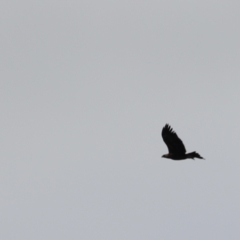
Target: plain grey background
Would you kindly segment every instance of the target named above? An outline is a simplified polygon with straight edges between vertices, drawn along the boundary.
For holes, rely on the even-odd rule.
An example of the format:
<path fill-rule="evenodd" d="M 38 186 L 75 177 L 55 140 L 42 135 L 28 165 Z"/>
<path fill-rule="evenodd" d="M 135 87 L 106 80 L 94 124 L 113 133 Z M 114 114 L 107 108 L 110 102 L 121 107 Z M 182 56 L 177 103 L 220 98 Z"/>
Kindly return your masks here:
<path fill-rule="evenodd" d="M 240 175 L 239 151 L 240 147 L 240 111 L 239 106 L 240 80 L 240 28 L 239 1 L 224 0 L 190 1 L 185 0 L 161 1 L 123 0 L 119 1 L 99 0 L 58 1 L 48 0 L 36 1 L 25 0 L 21 1 L 1 1 L 0 6 L 0 51 L 1 128 L 0 207 L 0 238 L 4 240 L 62 240 L 69 239 L 92 240 L 186 240 L 239 239 L 240 235 Z M 179 162 L 161 158 L 168 151 L 161 137 L 161 131 L 166 122 L 170 124 L 184 142 L 188 151 L 198 151 L 206 160 L 188 160 Z"/>

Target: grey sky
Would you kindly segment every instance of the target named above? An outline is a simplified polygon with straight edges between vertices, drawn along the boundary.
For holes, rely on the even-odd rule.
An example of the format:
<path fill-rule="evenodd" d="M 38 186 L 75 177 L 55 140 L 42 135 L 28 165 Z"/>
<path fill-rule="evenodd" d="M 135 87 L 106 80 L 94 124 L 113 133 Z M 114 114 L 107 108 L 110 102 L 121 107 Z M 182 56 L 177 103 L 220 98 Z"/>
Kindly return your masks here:
<path fill-rule="evenodd" d="M 4 1 L 0 2 L 1 30 L 0 53 L 1 69 L 0 74 L 1 136 L 0 201 L 1 221 L 0 238 L 10 240 L 63 240 L 67 239 L 96 240 L 175 240 L 213 240 L 240 239 L 240 209 L 240 163 L 239 159 L 240 117 L 239 101 L 240 85 L 240 32 L 239 1 L 144 1 L 140 0 L 102 1 L 45 1 L 24 1 Z M 184 142 L 188 151 L 198 151 L 206 160 L 189 160 L 177 162 L 160 157 L 168 151 L 161 137 L 161 130 L 165 123 L 170 124 Z"/>

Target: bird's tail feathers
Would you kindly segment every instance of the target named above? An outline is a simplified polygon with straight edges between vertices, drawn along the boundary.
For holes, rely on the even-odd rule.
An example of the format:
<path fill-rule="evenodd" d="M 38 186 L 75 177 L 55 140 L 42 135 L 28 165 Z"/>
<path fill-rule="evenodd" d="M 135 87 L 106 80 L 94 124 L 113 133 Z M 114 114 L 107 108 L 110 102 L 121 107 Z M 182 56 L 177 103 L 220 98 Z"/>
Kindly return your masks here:
<path fill-rule="evenodd" d="M 204 159 L 204 158 L 200 156 L 197 152 L 193 151 L 195 152 L 192 152 L 187 154 L 187 158 L 191 158 L 194 159 L 195 158 Z"/>

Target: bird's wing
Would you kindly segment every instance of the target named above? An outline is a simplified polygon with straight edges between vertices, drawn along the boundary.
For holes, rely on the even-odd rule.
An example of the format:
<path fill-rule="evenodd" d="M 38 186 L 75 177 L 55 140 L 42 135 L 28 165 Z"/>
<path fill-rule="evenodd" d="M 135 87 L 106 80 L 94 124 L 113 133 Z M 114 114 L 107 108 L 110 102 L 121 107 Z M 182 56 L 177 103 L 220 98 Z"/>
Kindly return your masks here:
<path fill-rule="evenodd" d="M 177 135 L 170 126 L 171 125 L 166 124 L 162 130 L 162 136 L 164 141 L 168 148 L 169 152 L 169 153 L 176 154 L 185 154 L 186 152 L 185 146 L 184 145 L 180 138 Z"/>

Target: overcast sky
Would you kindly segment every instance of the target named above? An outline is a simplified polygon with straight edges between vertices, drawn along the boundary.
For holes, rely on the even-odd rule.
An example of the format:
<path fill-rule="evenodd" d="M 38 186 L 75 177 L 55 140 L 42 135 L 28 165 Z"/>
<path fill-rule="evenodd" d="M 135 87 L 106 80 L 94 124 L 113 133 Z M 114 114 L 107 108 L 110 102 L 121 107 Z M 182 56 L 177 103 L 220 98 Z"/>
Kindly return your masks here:
<path fill-rule="evenodd" d="M 124 0 L 118 1 L 100 0 L 56 1 L 50 0 L 32 1 L 28 0 L 16 1 L 0 2 L 0 68 L 1 147 L 0 156 L 0 238 L 4 240 L 64 240 L 68 239 L 91 240 L 213 240 L 240 239 L 240 161 L 239 157 L 240 143 L 240 26 L 240 1 L 226 0 L 189 1 L 185 0 L 162 1 Z M 160 157 L 168 152 L 161 136 L 161 131 L 166 122 L 170 124 L 185 144 L 187 151 L 198 151 L 206 160 L 195 160 L 175 161 Z"/>

